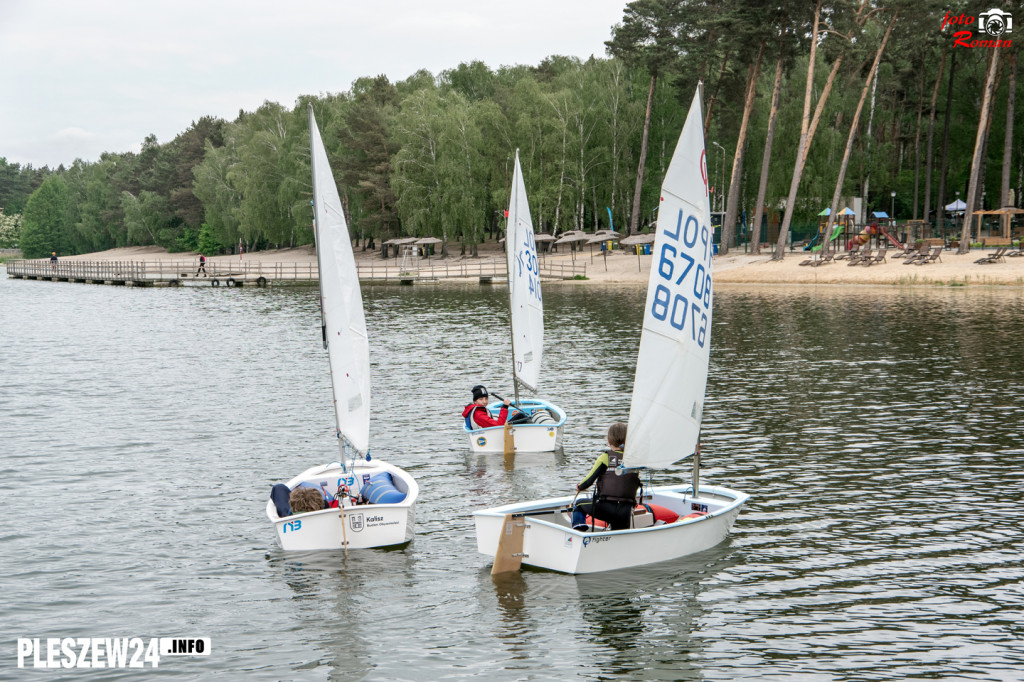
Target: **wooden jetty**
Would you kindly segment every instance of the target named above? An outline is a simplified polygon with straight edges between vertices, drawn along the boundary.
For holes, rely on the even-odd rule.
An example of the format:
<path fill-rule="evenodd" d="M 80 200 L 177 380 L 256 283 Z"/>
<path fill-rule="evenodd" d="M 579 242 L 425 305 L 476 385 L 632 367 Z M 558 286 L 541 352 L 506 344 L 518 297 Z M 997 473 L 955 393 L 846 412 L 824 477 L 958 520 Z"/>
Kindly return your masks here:
<path fill-rule="evenodd" d="M 253 286 L 264 287 L 271 283 L 314 282 L 318 280 L 317 263 L 263 263 L 255 261 L 206 260 L 204 272 L 197 275 L 197 261 L 95 261 L 64 259 L 54 263 L 46 259 L 34 260 L 9 260 L 6 264 L 6 271 L 9 278 L 148 287 L 153 286 L 225 286 L 230 287 Z M 506 280 L 506 265 L 504 259 L 476 259 L 452 261 L 442 260 L 397 264 L 357 263 L 359 279 L 366 282 L 409 284 L 438 282 L 445 279 L 476 279 L 483 285 Z M 575 279 L 586 276 L 586 263 L 552 263 L 540 262 L 539 275 L 547 279 Z"/>

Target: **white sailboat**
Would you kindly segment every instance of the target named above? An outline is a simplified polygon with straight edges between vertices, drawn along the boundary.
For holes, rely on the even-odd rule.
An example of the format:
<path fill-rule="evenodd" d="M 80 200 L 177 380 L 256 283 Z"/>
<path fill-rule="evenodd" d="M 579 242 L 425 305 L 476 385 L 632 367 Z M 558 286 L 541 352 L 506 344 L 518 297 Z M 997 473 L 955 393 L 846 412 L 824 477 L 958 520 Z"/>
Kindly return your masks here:
<path fill-rule="evenodd" d="M 467 414 L 464 426 L 472 451 L 476 453 L 551 452 L 561 447 L 566 416 L 564 410 L 550 402 L 539 398 L 519 400 L 519 386 L 533 393 L 537 392 L 542 361 L 544 329 L 543 308 L 538 261 L 533 226 L 517 149 L 509 208 L 505 243 L 507 260 L 513 364 L 513 380 L 515 395 L 514 410 L 510 410 L 510 418 L 517 410 L 528 417 L 528 421 L 502 426 L 482 428 Z M 486 407 L 492 417 L 498 417 L 502 402 L 492 402 Z"/>
<path fill-rule="evenodd" d="M 310 468 L 284 484 L 289 491 L 303 485 L 321 490 L 326 504 L 338 503 L 321 510 L 281 515 L 288 505 L 269 500 L 265 513 L 276 528 L 279 544 L 286 550 L 312 550 L 380 547 L 405 543 L 412 539 L 418 486 L 413 477 L 399 467 L 369 457 L 370 380 L 369 347 L 358 276 L 342 205 L 311 106 L 309 116 L 314 196 L 315 233 L 319 270 L 323 340 L 329 360 L 341 460 Z"/>
<path fill-rule="evenodd" d="M 692 484 L 644 488 L 641 501 L 652 509 L 637 507 L 630 530 L 583 532 L 572 529 L 568 510 L 572 497 L 545 499 L 479 510 L 474 513 L 478 551 L 495 558 L 492 574 L 519 568 L 520 563 L 570 573 L 587 573 L 625 568 L 668 560 L 705 550 L 724 540 L 749 495 L 727 488 L 698 485 L 698 444 L 708 370 L 712 306 L 712 242 L 701 103 L 699 86 L 663 183 L 652 269 L 650 275 L 623 461 L 626 468 L 665 468 L 691 454 L 695 457 Z"/>

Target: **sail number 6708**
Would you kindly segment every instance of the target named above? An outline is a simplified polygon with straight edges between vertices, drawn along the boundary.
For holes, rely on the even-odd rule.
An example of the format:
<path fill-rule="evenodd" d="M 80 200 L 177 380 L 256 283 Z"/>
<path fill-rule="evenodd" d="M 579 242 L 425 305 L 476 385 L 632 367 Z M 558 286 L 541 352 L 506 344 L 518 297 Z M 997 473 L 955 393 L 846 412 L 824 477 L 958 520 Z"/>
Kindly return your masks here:
<path fill-rule="evenodd" d="M 651 306 L 651 314 L 656 320 L 668 322 L 674 329 L 682 331 L 690 317 L 691 338 L 703 349 L 706 340 L 708 319 L 707 311 L 710 307 L 712 282 L 710 270 L 693 256 L 705 261 L 710 257 L 709 239 L 710 232 L 707 226 L 700 226 L 695 216 L 685 216 L 680 209 L 674 230 L 664 229 L 665 240 L 661 245 L 658 266 L 658 275 L 665 282 L 657 284 Z M 692 273 L 692 300 L 687 278 Z M 698 239 L 703 243 L 703 255 L 697 247 Z"/>

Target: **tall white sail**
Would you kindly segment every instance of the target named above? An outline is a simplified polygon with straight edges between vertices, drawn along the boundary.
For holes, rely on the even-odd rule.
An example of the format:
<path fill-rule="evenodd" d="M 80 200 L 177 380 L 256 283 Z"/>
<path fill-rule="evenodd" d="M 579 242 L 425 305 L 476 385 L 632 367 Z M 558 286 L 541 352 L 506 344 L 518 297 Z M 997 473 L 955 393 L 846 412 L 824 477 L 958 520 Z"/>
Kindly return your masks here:
<path fill-rule="evenodd" d="M 324 338 L 328 351 L 338 433 L 341 439 L 360 453 L 365 453 L 369 446 L 370 388 L 369 347 L 358 276 L 349 234 L 337 188 L 314 116 L 310 105 L 309 118 L 314 197 L 315 234 L 319 269 L 319 282 L 325 329 Z"/>
<path fill-rule="evenodd" d="M 514 371 L 514 378 L 532 392 L 537 392 L 542 356 L 544 327 L 543 322 L 543 307 L 535 239 L 527 197 L 517 149 L 507 224 L 506 241 Z"/>
<path fill-rule="evenodd" d="M 708 371 L 712 308 L 712 256 L 713 252 L 700 86 L 698 86 L 663 184 L 637 366 L 630 410 L 624 462 L 629 467 L 663 468 L 694 452 L 699 436 Z"/>

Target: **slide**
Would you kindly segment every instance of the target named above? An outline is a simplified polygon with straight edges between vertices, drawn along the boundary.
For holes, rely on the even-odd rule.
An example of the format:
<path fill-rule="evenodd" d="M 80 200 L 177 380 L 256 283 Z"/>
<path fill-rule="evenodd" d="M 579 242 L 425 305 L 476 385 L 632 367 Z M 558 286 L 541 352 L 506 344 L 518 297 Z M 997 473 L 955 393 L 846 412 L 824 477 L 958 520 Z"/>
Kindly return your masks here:
<path fill-rule="evenodd" d="M 904 245 L 901 243 L 887 231 L 876 223 L 872 223 L 864 228 L 864 230 L 852 238 L 848 244 L 849 249 L 853 244 L 862 245 L 868 242 L 871 235 L 878 234 L 884 235 L 897 248 L 904 249 Z"/>
<path fill-rule="evenodd" d="M 888 232 L 884 227 L 880 227 L 879 229 L 882 234 L 889 239 L 890 242 L 897 248 L 901 249 L 905 248 L 904 244 L 903 244 L 897 239 Z"/>
<path fill-rule="evenodd" d="M 829 240 L 829 242 L 835 241 L 844 229 L 844 225 L 837 225 L 834 229 L 833 233 Z M 821 246 L 820 244 L 809 249 L 813 252 L 817 252 L 821 250 Z M 816 236 L 815 240 L 808 244 L 808 247 L 811 247 L 820 235 L 820 233 Z M 805 250 L 809 250 L 806 247 Z"/>

